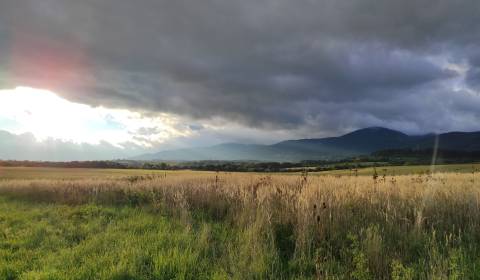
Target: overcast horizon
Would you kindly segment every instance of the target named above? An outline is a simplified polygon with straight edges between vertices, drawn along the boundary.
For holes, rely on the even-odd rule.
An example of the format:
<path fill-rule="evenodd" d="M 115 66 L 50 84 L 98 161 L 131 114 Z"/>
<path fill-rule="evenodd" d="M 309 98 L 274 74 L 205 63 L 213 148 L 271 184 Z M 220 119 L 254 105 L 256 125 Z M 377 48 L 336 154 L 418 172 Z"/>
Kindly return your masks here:
<path fill-rule="evenodd" d="M 445 1 L 426 0 L 388 1 L 283 0 L 243 1 L 144 0 L 140 1 L 114 0 L 95 1 L 53 0 L 7 0 L 0 3 L 0 159 L 109 159 L 177 148 L 208 146 L 228 142 L 269 144 L 289 139 L 337 136 L 357 129 L 374 126 L 386 127 L 410 134 L 456 131 L 480 131 L 480 2 L 475 0 Z"/>

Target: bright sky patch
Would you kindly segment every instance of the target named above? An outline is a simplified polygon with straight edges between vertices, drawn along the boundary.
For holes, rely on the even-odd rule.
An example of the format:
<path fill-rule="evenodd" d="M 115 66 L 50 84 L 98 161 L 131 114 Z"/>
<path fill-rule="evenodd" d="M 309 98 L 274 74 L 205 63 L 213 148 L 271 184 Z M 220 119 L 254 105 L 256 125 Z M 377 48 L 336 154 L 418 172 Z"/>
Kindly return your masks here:
<path fill-rule="evenodd" d="M 96 144 L 102 141 L 106 141 L 117 146 L 122 146 L 126 143 L 133 143 L 141 146 L 148 147 L 161 143 L 173 137 L 186 136 L 191 132 L 188 128 L 183 129 L 176 118 L 167 114 L 160 114 L 153 117 L 146 117 L 139 113 L 121 109 L 113 109 L 101 107 L 94 107 L 69 101 L 60 97 L 53 92 L 25 87 L 18 87 L 14 89 L 0 90 L 0 128 L 16 134 L 30 132 L 40 141 L 51 138 L 80 143 L 87 143 Z"/>

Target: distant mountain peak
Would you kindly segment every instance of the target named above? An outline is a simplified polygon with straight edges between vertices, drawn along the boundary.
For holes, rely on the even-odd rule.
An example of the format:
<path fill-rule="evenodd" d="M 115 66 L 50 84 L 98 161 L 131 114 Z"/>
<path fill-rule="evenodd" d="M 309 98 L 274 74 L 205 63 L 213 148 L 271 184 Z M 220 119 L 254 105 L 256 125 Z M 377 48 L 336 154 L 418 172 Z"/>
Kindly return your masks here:
<path fill-rule="evenodd" d="M 352 136 L 365 135 L 371 136 L 369 135 L 376 135 L 380 136 L 380 135 L 384 136 L 386 135 L 399 136 L 403 137 L 408 136 L 408 135 L 402 132 L 388 128 L 376 126 L 371 126 L 373 127 L 362 128 L 346 134 L 340 137 Z"/>

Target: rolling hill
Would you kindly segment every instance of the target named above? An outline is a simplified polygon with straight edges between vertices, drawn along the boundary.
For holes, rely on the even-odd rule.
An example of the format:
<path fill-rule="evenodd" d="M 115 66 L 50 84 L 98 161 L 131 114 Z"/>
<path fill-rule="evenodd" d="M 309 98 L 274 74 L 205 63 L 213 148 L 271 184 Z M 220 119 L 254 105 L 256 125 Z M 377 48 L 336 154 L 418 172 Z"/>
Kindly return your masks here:
<path fill-rule="evenodd" d="M 168 160 L 183 161 L 206 160 L 244 160 L 277 161 L 322 160 L 329 159 L 339 159 L 359 155 L 363 155 L 382 150 L 395 149 L 428 149 L 434 147 L 437 139 L 439 149 L 466 151 L 480 151 L 480 132 L 452 132 L 440 134 L 410 135 L 390 129 L 381 127 L 370 127 L 362 129 L 337 137 L 310 139 L 289 140 L 270 145 L 260 145 L 229 143 L 206 147 L 163 151 L 158 153 L 141 155 L 134 158 L 136 160 Z"/>

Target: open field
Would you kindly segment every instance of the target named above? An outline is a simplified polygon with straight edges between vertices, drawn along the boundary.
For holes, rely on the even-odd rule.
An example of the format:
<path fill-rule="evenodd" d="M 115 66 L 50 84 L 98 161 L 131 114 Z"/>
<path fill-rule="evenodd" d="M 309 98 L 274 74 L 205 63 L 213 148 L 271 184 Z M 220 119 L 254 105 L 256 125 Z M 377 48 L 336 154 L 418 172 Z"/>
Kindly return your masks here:
<path fill-rule="evenodd" d="M 118 177 L 135 176 L 152 175 L 159 176 L 167 174 L 216 174 L 212 171 L 196 171 L 186 170 L 174 171 L 131 169 L 112 169 L 90 168 L 63 168 L 41 167 L 0 167 L 0 180 L 5 179 L 83 179 L 90 178 L 95 179 L 99 178 Z M 379 176 L 385 174 L 389 176 L 399 175 L 420 174 L 425 174 L 431 171 L 432 167 L 428 165 L 414 165 L 412 166 L 395 166 L 377 167 L 376 169 Z M 436 172 L 470 173 L 473 171 L 480 172 L 480 163 L 462 164 L 435 165 L 433 169 Z M 354 175 L 355 173 L 350 169 L 338 170 L 318 172 L 310 172 L 309 175 Z M 360 175 L 372 176 L 374 173 L 374 168 L 359 168 L 357 174 Z M 291 172 L 281 174 L 298 176 L 302 171 L 290 173 Z"/>
<path fill-rule="evenodd" d="M 41 167 L 0 167 L 0 180 L 5 179 L 86 179 L 90 178 L 93 179 L 113 177 L 139 176 L 148 175 L 157 175 L 159 176 L 172 173 L 178 174 L 182 174 L 194 172 L 199 174 L 204 173 L 208 173 L 210 172 L 198 171 L 172 171 L 154 170 L 132 169 L 112 169 L 90 168 L 63 168 Z"/>
<path fill-rule="evenodd" d="M 381 176 L 374 180 L 371 176 L 312 176 L 240 173 L 172 172 L 167 174 L 128 170 L 111 171 L 101 170 L 96 177 L 86 169 L 83 178 L 78 170 L 71 170 L 74 175 L 43 175 L 43 171 L 16 169 L 17 173 L 9 179 L 0 180 L 0 279 L 293 279 L 477 279 L 480 275 L 480 175 L 474 172 Z M 37 175 L 22 179 L 21 172 Z"/>
<path fill-rule="evenodd" d="M 424 174 L 434 171 L 432 172 L 446 173 L 444 172 L 463 173 L 473 173 L 471 171 L 480 172 L 480 163 L 476 163 L 472 164 L 454 164 L 436 165 L 432 166 L 428 165 L 394 166 L 384 166 L 376 167 L 376 170 L 379 176 L 385 174 L 388 176 L 402 175 L 417 174 Z M 354 175 L 354 172 L 351 170 L 332 170 L 334 171 L 314 172 L 310 173 L 315 174 L 322 175 L 320 174 L 339 175 Z M 374 173 L 374 167 L 370 168 L 359 168 L 357 175 L 363 175 L 372 176 Z"/>

